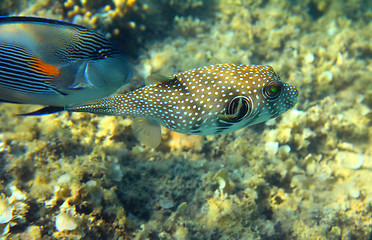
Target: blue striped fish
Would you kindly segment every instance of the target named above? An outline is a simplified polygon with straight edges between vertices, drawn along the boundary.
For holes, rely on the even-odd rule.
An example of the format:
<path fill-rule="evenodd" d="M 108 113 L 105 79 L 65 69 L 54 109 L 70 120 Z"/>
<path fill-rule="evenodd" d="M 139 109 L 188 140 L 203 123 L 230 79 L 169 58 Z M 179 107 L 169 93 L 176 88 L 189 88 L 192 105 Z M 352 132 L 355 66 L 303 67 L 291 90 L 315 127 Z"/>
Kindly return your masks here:
<path fill-rule="evenodd" d="M 128 81 L 131 75 L 131 71 L 125 57 L 113 44 L 100 34 L 84 27 L 57 20 L 29 17 L 0 17 L 0 101 L 5 102 L 62 106 L 79 103 L 101 98 L 111 94 Z"/>
<path fill-rule="evenodd" d="M 227 133 L 277 117 L 293 107 L 297 102 L 298 93 L 295 87 L 282 81 L 270 66 L 258 65 L 216 64 L 182 72 L 156 83 L 151 84 L 128 93 L 115 95 L 88 103 L 69 106 L 64 109 L 71 112 L 87 112 L 108 115 L 125 116 L 127 115 L 137 117 L 132 124 L 133 131 L 138 140 L 149 147 L 157 147 L 160 143 L 161 134 L 160 125 L 174 131 L 189 134 L 206 135 Z"/>

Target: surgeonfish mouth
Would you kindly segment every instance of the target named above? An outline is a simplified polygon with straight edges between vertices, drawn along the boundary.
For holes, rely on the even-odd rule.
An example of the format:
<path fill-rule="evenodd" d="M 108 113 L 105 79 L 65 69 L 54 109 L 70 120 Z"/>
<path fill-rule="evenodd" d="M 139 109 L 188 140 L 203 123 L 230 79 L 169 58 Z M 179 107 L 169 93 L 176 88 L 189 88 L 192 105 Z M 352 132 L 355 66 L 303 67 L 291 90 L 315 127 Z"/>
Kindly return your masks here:
<path fill-rule="evenodd" d="M 229 63 L 225 64 L 217 64 L 198 68 L 179 73 L 154 83 L 125 94 L 119 94 L 86 103 L 67 106 L 66 110 L 72 112 L 87 112 L 108 115 L 124 116 L 128 115 L 138 118 L 133 121 L 132 127 L 134 134 L 140 142 L 150 147 L 157 147 L 160 143 L 161 134 L 160 129 L 160 124 L 173 131 L 189 134 L 206 135 L 227 133 L 277 117 L 294 107 L 297 102 L 298 93 L 295 87 L 287 83 L 282 82 L 271 66 L 263 65 L 240 65 Z"/>
<path fill-rule="evenodd" d="M 14 16 L 12 17 L 0 17 L 0 101 L 14 103 L 36 104 L 54 106 L 62 106 L 80 103 L 102 98 L 113 93 L 124 84 L 127 83 L 132 74 L 128 64 L 122 52 L 102 35 L 85 27 L 58 20 L 43 18 Z"/>

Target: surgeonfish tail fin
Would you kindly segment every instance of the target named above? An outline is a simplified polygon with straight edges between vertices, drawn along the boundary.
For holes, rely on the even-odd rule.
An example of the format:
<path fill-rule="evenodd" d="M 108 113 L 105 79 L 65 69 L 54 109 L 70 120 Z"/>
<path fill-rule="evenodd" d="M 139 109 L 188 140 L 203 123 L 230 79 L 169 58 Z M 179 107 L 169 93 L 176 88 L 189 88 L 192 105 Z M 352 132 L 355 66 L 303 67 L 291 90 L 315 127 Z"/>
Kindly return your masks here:
<path fill-rule="evenodd" d="M 48 107 L 44 107 L 35 111 L 30 112 L 22 114 L 18 114 L 17 116 L 37 116 L 51 114 L 63 111 L 65 111 L 65 107 L 55 106 L 46 106 Z"/>

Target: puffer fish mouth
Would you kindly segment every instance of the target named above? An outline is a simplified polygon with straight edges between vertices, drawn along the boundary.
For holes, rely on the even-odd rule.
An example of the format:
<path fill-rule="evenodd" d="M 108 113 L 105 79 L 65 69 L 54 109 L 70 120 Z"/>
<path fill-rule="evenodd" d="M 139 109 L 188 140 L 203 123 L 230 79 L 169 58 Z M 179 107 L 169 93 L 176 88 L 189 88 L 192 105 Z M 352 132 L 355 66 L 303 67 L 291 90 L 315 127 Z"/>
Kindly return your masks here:
<path fill-rule="evenodd" d="M 297 98 L 293 99 L 290 103 L 290 104 L 288 108 L 289 109 L 293 108 L 297 103 Z"/>
<path fill-rule="evenodd" d="M 284 84 L 287 92 L 289 96 L 288 99 L 288 109 L 292 108 L 293 107 L 297 104 L 298 91 L 293 85 L 286 83 Z"/>

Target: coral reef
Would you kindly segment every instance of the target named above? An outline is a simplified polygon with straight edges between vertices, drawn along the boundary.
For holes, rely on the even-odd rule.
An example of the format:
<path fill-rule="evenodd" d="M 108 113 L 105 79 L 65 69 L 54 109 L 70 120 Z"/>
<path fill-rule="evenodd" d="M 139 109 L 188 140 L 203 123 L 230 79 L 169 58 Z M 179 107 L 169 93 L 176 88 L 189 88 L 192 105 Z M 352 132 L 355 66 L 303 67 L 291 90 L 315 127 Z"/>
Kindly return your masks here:
<path fill-rule="evenodd" d="M 111 1 L 69 0 L 63 1 L 39 0 L 29 3 L 20 0 L 1 2 L 0 11 L 4 14 L 28 14 L 67 20 L 88 26 L 104 33 L 132 56 L 131 60 L 136 76 L 127 90 L 143 84 L 143 78 L 152 73 L 171 74 L 215 61 L 248 64 L 271 64 L 282 79 L 296 86 L 299 91 L 299 101 L 295 108 L 277 119 L 229 134 L 213 136 L 187 136 L 163 129 L 162 143 L 156 150 L 142 147 L 133 137 L 130 127 L 132 119 L 79 113 L 62 113 L 37 117 L 17 117 L 18 113 L 29 112 L 37 107 L 2 103 L 0 109 L 0 236 L 10 239 L 288 239 L 367 239 L 371 237 L 372 189 L 369 184 L 372 180 L 372 80 L 372 45 L 371 2 L 358 0 L 344 1 L 323 1 L 313 0 L 297 1 L 211 0 Z"/>

